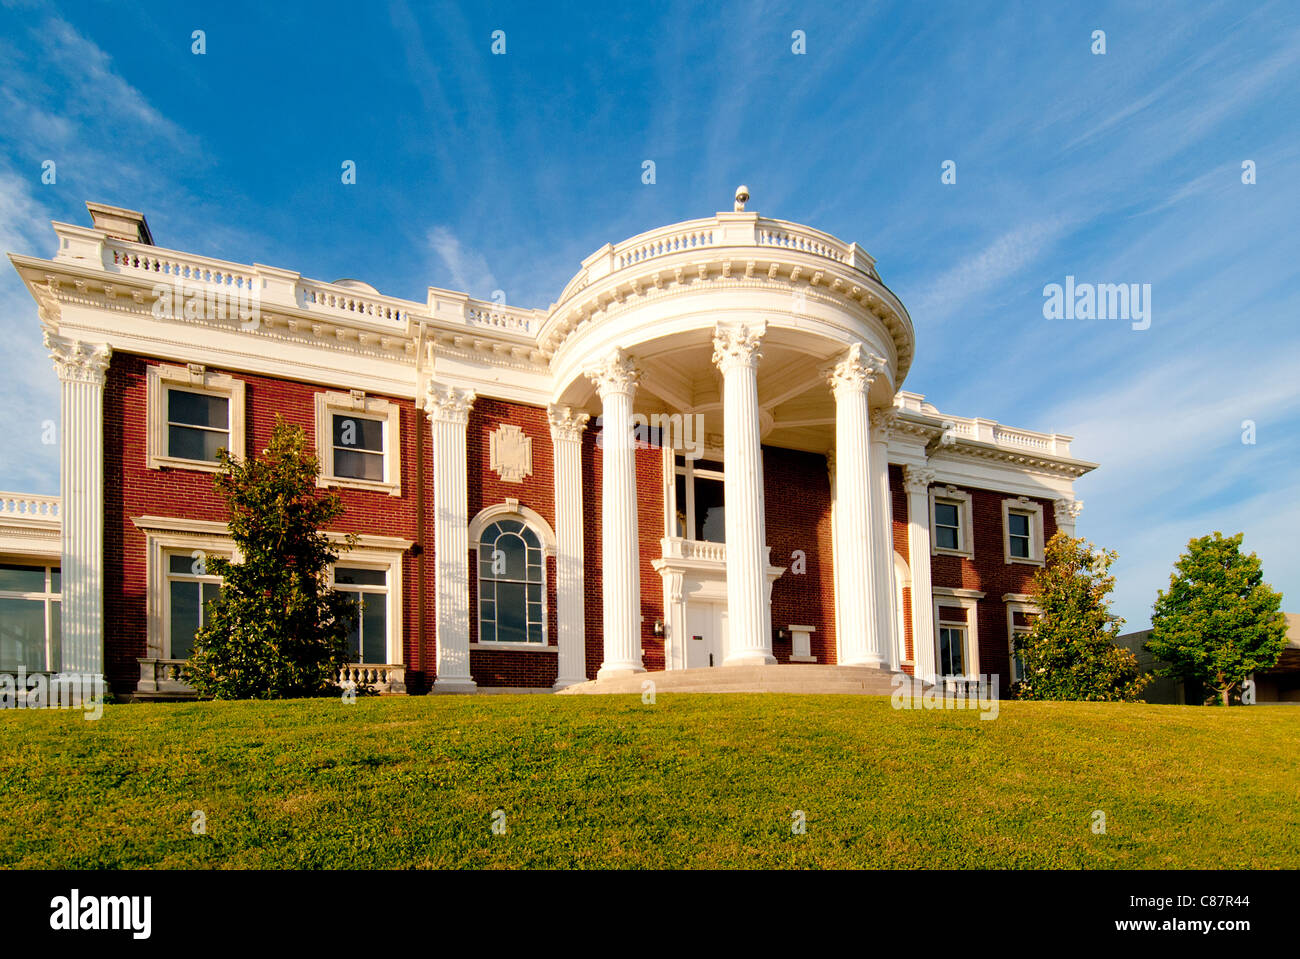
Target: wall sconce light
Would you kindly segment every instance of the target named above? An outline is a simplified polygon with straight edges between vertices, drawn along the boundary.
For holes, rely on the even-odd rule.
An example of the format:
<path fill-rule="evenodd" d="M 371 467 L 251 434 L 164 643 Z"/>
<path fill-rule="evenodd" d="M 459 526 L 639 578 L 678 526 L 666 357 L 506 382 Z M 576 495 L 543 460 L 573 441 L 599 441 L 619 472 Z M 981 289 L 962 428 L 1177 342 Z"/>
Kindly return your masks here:
<path fill-rule="evenodd" d="M 777 639 L 780 641 L 787 641 L 791 638 L 789 630 L 784 627 L 778 627 L 777 631 Z"/>
<path fill-rule="evenodd" d="M 654 623 L 653 628 L 653 632 L 654 636 L 661 638 L 665 635 L 665 625 L 662 618 L 657 618 Z"/>

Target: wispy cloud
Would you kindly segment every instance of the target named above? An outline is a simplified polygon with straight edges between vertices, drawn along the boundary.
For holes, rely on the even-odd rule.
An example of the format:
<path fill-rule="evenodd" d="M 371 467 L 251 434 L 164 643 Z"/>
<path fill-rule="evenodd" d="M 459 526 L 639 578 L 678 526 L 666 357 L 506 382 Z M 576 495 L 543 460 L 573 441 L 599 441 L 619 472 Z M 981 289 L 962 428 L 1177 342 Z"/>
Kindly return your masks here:
<path fill-rule="evenodd" d="M 435 226 L 429 231 L 428 242 L 450 278 L 449 288 L 469 293 L 479 298 L 490 299 L 494 291 L 499 289 L 496 279 L 483 256 L 464 247 L 458 237 L 447 226 Z"/>

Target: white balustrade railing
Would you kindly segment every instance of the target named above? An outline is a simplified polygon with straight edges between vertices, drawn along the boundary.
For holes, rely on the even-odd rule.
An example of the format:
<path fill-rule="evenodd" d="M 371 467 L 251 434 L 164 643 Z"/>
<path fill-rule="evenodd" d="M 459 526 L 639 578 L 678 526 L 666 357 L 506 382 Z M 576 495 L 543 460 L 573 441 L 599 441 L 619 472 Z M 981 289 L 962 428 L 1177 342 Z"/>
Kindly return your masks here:
<path fill-rule="evenodd" d="M 105 243 L 105 267 L 111 266 L 124 273 L 149 274 L 153 278 L 249 291 L 258 289 L 254 272 L 247 267 L 224 261 L 145 246 L 132 245 L 110 240 Z"/>
<path fill-rule="evenodd" d="M 151 658 L 140 658 L 138 662 L 140 670 L 140 677 L 136 689 L 137 693 L 149 695 L 192 695 L 195 690 L 184 681 L 184 668 L 188 660 Z M 338 681 L 340 685 L 356 684 L 362 686 L 370 686 L 379 692 L 405 693 L 405 666 L 400 664 L 347 664 L 340 670 Z"/>
<path fill-rule="evenodd" d="M 388 297 L 359 294 L 353 289 L 301 278 L 298 282 L 298 295 L 301 307 L 310 310 L 318 310 L 373 321 L 406 324 L 410 304 Z"/>
<path fill-rule="evenodd" d="M 0 492 L 0 518 L 14 518 L 57 522 L 61 520 L 61 497 L 55 496 L 8 492 Z"/>
<path fill-rule="evenodd" d="M 466 319 L 471 326 L 488 327 L 518 333 L 526 334 L 532 332 L 532 319 L 530 313 L 501 306 L 494 307 L 466 305 Z"/>

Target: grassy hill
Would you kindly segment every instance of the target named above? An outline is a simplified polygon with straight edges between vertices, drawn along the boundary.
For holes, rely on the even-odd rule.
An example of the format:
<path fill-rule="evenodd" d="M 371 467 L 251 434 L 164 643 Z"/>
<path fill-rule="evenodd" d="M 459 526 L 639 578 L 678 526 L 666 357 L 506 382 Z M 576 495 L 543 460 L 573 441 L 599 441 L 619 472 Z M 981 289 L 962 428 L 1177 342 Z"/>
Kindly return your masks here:
<path fill-rule="evenodd" d="M 8 867 L 938 867 L 1300 867 L 1300 831 L 1294 827 L 1300 792 L 1300 710 L 1281 707 L 1207 708 L 1110 704 L 1003 703 L 997 720 L 981 721 L 978 713 L 894 711 L 887 699 L 866 696 L 661 695 L 653 706 L 635 697 L 478 696 L 213 704 L 110 705 L 97 723 L 76 713 L 0 711 L 0 865 Z M 490 829 L 494 809 L 504 810 L 506 834 Z M 206 817 L 206 834 L 191 831 L 196 809 Z M 792 833 L 796 809 L 806 817 L 806 834 Z M 1105 812 L 1105 834 L 1093 833 L 1095 810 Z"/>

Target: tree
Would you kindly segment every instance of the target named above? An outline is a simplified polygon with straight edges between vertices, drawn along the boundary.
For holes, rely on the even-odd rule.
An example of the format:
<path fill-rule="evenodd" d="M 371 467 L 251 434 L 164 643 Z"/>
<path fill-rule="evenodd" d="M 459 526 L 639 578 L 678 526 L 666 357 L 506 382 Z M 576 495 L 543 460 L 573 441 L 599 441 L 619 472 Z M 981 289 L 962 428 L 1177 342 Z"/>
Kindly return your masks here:
<path fill-rule="evenodd" d="M 1134 701 L 1149 681 L 1147 674 L 1139 674 L 1135 653 L 1114 644 L 1124 621 L 1110 613 L 1108 595 L 1114 587 L 1114 577 L 1107 572 L 1118 554 L 1095 548 L 1092 544 L 1058 531 L 1046 545 L 1045 565 L 1034 574 L 1033 593 L 1040 612 L 1028 632 L 1017 635 L 1014 648 L 1022 663 L 1022 679 L 1012 687 L 1018 699 L 1049 700 Z"/>
<path fill-rule="evenodd" d="M 1263 582 L 1261 563 L 1255 554 L 1241 554 L 1242 533 L 1227 538 L 1217 531 L 1211 535 L 1193 539 L 1175 565 L 1168 593 L 1159 591 L 1152 616 L 1152 635 L 1146 646 L 1162 663 L 1156 669 L 1161 675 L 1184 679 L 1198 679 L 1214 690 L 1223 706 L 1251 673 L 1275 666 L 1286 644 L 1286 621 L 1280 610 L 1282 597 Z"/>
<path fill-rule="evenodd" d="M 227 503 L 231 536 L 241 557 L 238 563 L 219 558 L 201 559 L 209 572 L 224 578 L 219 595 L 209 606 L 186 671 L 187 681 L 205 698 L 276 698 L 321 695 L 337 691 L 337 673 L 346 661 L 346 638 L 355 621 L 355 605 L 347 595 L 328 588 L 327 568 L 338 557 L 322 528 L 344 511 L 337 494 L 320 495 L 316 487 L 319 465 L 302 428 L 289 426 L 279 416 L 263 457 L 240 462 L 221 449 L 215 487 Z M 356 540 L 350 535 L 346 541 L 348 549 Z"/>

